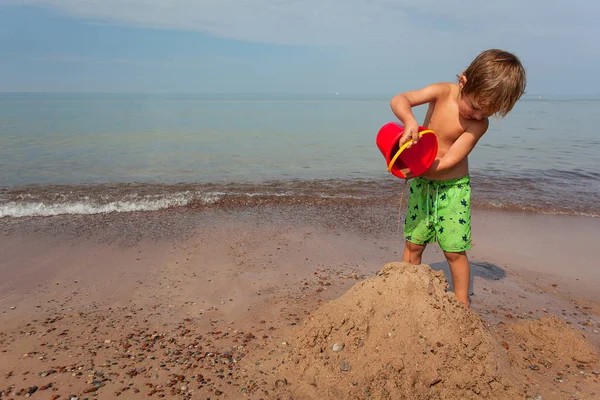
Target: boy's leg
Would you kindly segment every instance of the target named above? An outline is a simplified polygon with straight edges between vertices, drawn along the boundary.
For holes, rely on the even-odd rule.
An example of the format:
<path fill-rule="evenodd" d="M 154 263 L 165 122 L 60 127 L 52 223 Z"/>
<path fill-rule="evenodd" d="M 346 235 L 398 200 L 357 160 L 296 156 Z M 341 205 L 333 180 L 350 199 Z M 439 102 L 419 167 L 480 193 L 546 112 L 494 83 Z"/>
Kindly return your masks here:
<path fill-rule="evenodd" d="M 455 294 L 458 300 L 462 301 L 468 308 L 470 305 L 469 301 L 470 269 L 468 258 L 465 251 L 461 252 L 443 252 L 450 267 L 453 285 Z"/>
<path fill-rule="evenodd" d="M 409 190 L 409 197 L 404 226 L 404 235 L 405 243 L 403 255 L 403 261 L 412 264 L 421 264 L 421 257 L 426 245 L 434 239 L 435 233 L 433 225 L 429 223 L 429 214 L 428 201 L 430 181 L 418 177 L 412 180 Z"/>
<path fill-rule="evenodd" d="M 470 205 L 471 195 L 470 180 L 467 176 L 462 178 L 441 182 L 437 190 L 438 194 L 434 207 L 437 212 L 435 220 L 436 224 L 437 240 L 450 266 L 455 296 L 469 308 L 470 267 L 466 252 L 471 246 L 471 224 Z"/>
<path fill-rule="evenodd" d="M 426 245 L 422 245 L 416 244 L 406 240 L 403 255 L 403 262 L 405 262 L 416 265 L 421 264 L 421 260 L 422 254 L 425 249 Z"/>

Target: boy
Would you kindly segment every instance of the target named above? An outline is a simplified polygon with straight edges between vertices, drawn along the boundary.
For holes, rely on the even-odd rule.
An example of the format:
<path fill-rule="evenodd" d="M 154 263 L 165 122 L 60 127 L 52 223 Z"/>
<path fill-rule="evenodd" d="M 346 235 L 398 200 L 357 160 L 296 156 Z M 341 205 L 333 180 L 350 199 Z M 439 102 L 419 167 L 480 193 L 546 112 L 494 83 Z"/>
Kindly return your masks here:
<path fill-rule="evenodd" d="M 418 139 L 418 124 L 412 112 L 412 107 L 428 103 L 429 105 L 423 125 L 436 133 L 438 141 L 438 154 L 432 166 L 425 174 L 411 181 L 408 208 L 404 227 L 405 245 L 402 261 L 420 265 L 422 254 L 427 244 L 437 240 L 450 266 L 455 296 L 469 308 L 470 267 L 466 252 L 471 246 L 470 196 L 471 192 L 467 157 L 488 128 L 488 117 L 495 115 L 506 116 L 524 92 L 526 84 L 526 73 L 518 58 L 507 51 L 493 49 L 482 52 L 458 78 L 458 83 L 437 83 L 418 90 L 403 93 L 394 97 L 390 103 L 393 112 L 404 124 L 404 133 L 400 141 L 400 146 L 412 138 L 414 144 Z"/>

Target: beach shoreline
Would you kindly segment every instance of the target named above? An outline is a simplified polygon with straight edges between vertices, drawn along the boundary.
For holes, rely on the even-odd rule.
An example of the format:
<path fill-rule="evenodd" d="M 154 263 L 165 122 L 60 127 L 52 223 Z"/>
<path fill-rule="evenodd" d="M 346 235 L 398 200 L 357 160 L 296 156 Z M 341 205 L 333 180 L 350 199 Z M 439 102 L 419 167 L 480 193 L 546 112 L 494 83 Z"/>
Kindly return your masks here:
<path fill-rule="evenodd" d="M 358 282 L 375 277 L 384 264 L 402 259 L 397 205 L 304 205 L 300 204 L 196 210 L 176 209 L 148 212 L 2 220 L 0 256 L 0 318 L 2 326 L 0 345 L 3 355 L 0 391 L 12 386 L 12 392 L 37 386 L 35 397 L 45 384 L 52 394 L 86 396 L 86 389 L 102 398 L 136 398 L 147 395 L 223 397 L 276 398 L 276 370 L 286 356 L 298 326 L 323 303 L 337 298 Z M 472 266 L 472 310 L 493 326 L 555 315 L 582 334 L 600 352 L 600 296 L 595 288 L 600 274 L 594 239 L 600 236 L 600 220 L 592 218 L 474 210 L 473 217 L 474 248 L 469 253 Z M 423 262 L 448 274 L 447 266 L 436 244 L 426 251 Z M 590 372 L 575 384 L 585 393 L 600 393 L 597 377 Z"/>

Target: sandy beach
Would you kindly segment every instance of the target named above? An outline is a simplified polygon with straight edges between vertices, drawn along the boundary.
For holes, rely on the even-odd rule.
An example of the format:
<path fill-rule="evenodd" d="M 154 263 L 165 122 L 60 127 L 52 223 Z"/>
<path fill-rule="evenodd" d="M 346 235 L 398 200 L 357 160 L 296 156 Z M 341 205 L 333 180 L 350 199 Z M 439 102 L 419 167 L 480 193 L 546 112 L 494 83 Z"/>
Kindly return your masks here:
<path fill-rule="evenodd" d="M 461 398 L 600 399 L 600 301 L 597 239 L 600 235 L 600 219 L 474 210 L 472 265 L 472 310 L 467 312 L 445 288 L 449 269 L 437 245 L 430 246 L 423 260 L 428 266 L 413 267 L 395 262 L 401 260 L 397 205 L 331 205 L 320 203 L 156 211 L 0 220 L 0 398 L 79 399 L 148 398 L 215 399 L 219 398 L 284 399 L 322 398 L 457 399 Z"/>
<path fill-rule="evenodd" d="M 600 61 L 596 42 L 600 2 L 552 2 L 552 8 L 529 2 L 478 3 L 364 1 L 260 2 L 168 0 L 0 0 L 0 249 L 0 400 L 119 400 L 124 399 L 237 400 L 600 400 L 600 136 L 600 91 L 595 67 Z M 470 277 L 463 255 L 456 256 L 457 301 L 444 253 L 435 242 L 427 247 L 419 265 L 401 262 L 405 245 L 403 224 L 423 221 L 426 226 L 407 230 L 407 238 L 444 237 L 446 249 L 464 249 L 471 228 Z M 426 177 L 428 184 L 411 184 L 413 177 Z"/>

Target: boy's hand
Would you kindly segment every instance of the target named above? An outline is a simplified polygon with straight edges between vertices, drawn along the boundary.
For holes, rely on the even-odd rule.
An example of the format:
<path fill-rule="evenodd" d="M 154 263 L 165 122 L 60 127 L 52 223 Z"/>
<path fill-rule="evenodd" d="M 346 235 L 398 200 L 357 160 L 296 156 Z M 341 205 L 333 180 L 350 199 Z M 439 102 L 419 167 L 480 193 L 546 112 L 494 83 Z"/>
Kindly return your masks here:
<path fill-rule="evenodd" d="M 412 143 L 409 144 L 407 148 L 410 148 L 414 144 L 418 142 L 419 138 L 419 125 L 415 122 L 405 124 L 404 128 L 404 132 L 399 142 L 399 147 L 400 147 L 410 140 L 412 139 Z"/>

